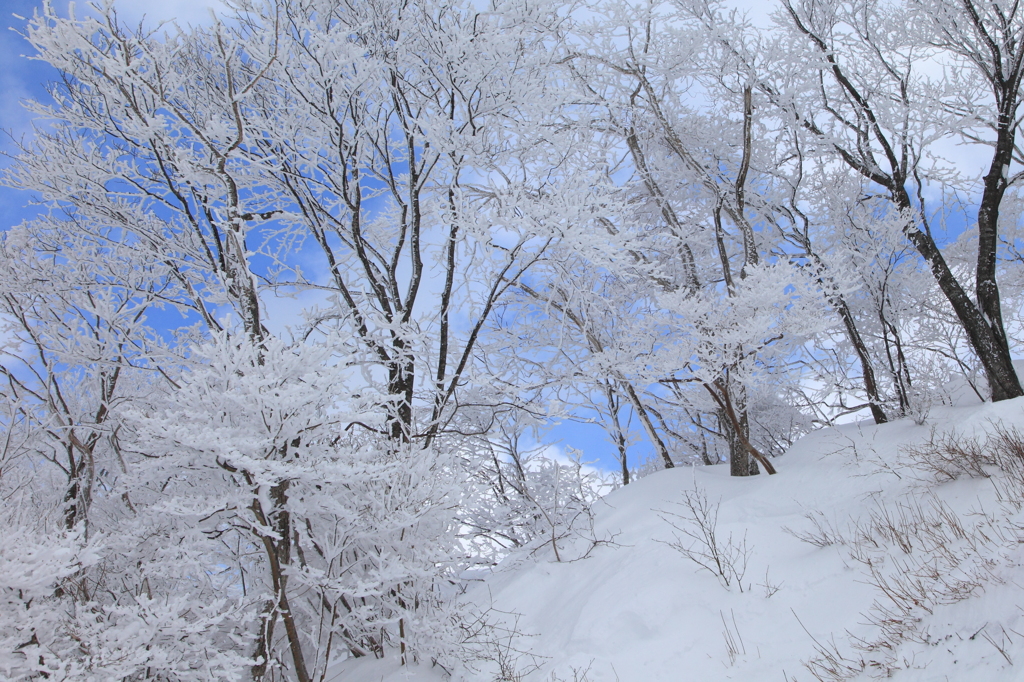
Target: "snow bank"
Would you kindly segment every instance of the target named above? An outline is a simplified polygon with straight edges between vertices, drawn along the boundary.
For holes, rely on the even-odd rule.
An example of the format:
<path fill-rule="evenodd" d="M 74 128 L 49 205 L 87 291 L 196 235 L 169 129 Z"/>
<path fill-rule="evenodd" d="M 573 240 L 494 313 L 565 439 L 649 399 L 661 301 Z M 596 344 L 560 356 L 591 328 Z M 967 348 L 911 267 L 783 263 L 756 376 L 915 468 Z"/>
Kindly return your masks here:
<path fill-rule="evenodd" d="M 455 675 L 460 679 L 585 680 L 591 682 L 760 680 L 866 679 L 889 676 L 906 681 L 957 680 L 1011 681 L 1024 678 L 1024 625 L 1021 607 L 1024 587 L 1019 536 L 1024 539 L 1024 514 L 997 498 L 998 475 L 940 482 L 908 461 L 905 448 L 954 429 L 966 437 L 984 438 L 999 423 L 1024 427 L 1024 399 L 996 404 L 935 408 L 924 426 L 905 420 L 880 426 L 852 424 L 816 432 L 802 439 L 778 463 L 779 475 L 731 479 L 725 466 L 663 471 L 610 494 L 598 505 L 595 530 L 600 543 L 583 559 L 557 564 L 549 548 L 507 561 L 468 592 L 471 602 L 503 619 L 508 632 L 494 642 L 495 657 L 505 661 L 504 679 L 495 665 Z M 740 587 L 700 567 L 671 543 L 696 551 L 703 547 L 686 536 L 688 514 L 683 493 L 695 490 L 719 505 L 716 529 L 719 545 L 741 547 L 744 540 L 749 553 Z M 393 662 L 361 661 L 337 680 L 444 679 L 437 669 L 395 666 Z"/>

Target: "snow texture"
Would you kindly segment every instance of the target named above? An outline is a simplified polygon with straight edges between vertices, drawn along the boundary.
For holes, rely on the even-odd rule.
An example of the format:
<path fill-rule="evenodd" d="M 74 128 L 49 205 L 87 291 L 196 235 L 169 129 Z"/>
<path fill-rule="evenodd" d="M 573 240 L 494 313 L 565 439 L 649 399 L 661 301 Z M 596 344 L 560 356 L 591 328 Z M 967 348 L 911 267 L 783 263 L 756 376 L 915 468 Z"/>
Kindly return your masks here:
<path fill-rule="evenodd" d="M 522 677 L 501 677 L 495 665 L 455 675 L 467 679 L 575 680 L 632 682 L 670 680 L 789 680 L 891 678 L 908 682 L 959 680 L 1013 681 L 1021 679 L 1024 654 L 1020 569 L 1024 553 L 1019 546 L 1024 518 L 1013 505 L 999 502 L 1000 474 L 941 482 L 912 462 L 906 448 L 955 429 L 961 436 L 986 438 L 997 426 L 1024 425 L 1024 398 L 995 404 L 934 408 L 927 423 L 920 426 L 908 419 L 878 426 L 859 423 L 821 430 L 804 437 L 778 462 L 779 476 L 729 477 L 726 466 L 661 471 L 608 495 L 598 504 L 595 531 L 602 542 L 583 560 L 556 563 L 550 551 L 511 557 L 469 591 L 471 602 L 505 615 L 506 627 L 519 633 L 495 644 Z M 696 489 L 720 504 L 717 527 L 719 543 L 746 541 L 750 553 L 741 593 L 735 582 L 730 588 L 669 545 L 681 534 L 665 521 L 684 522 L 665 513 L 685 515 L 682 494 Z M 879 608 L 893 610 L 864 559 L 887 584 L 916 570 L 922 600 L 907 611 L 906 637 L 871 649 L 867 644 L 880 639 Z M 334 679 L 354 682 L 445 679 L 437 668 L 402 668 L 393 661 L 359 660 L 337 668 Z M 960 556 L 955 568 L 941 559 L 920 529 L 931 524 L 939 536 L 952 536 L 951 527 L 934 510 L 951 511 L 974 540 L 951 539 L 948 554 Z M 910 552 L 873 534 L 880 546 L 854 541 L 858 526 L 867 538 L 872 519 L 889 518 L 905 530 L 918 523 L 918 536 L 909 530 Z M 796 536 L 821 537 L 823 527 L 846 539 L 820 547 Z M 924 565 L 944 566 L 942 590 L 919 569 Z M 817 678 L 807 664 L 818 658 Z M 968 594 L 950 596 L 957 584 Z M 825 671 L 837 666 L 837 677 Z"/>

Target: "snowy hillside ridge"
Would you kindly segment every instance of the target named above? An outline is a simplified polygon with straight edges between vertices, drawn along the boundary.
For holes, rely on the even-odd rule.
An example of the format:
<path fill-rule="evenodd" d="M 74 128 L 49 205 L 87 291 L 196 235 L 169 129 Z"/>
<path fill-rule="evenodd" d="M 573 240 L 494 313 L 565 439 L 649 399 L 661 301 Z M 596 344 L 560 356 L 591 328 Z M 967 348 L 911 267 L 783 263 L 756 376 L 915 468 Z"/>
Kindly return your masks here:
<path fill-rule="evenodd" d="M 468 593 L 471 602 L 494 617 L 506 613 L 507 640 L 493 642 L 493 660 L 453 675 L 458 680 L 676 681 L 755 680 L 798 681 L 891 678 L 908 681 L 955 680 L 1011 681 L 1024 677 L 1024 573 L 1021 569 L 1024 525 L 1020 471 L 1004 460 L 999 471 L 995 439 L 1024 429 L 1024 398 L 993 404 L 934 409 L 924 425 L 905 420 L 877 426 L 857 423 L 813 432 L 777 461 L 780 475 L 734 478 L 725 466 L 664 470 L 607 495 L 596 507 L 596 537 L 607 539 L 583 560 L 556 562 L 550 550 L 505 563 Z M 735 567 L 729 581 L 696 563 L 709 547 L 690 536 L 701 536 L 685 500 L 697 494 L 717 508 L 716 541 L 724 556 L 732 550 Z M 336 680 L 445 679 L 438 669 L 398 667 L 394 661 L 359 660 L 338 669 Z M 925 455 L 956 443 L 967 453 L 958 460 Z"/>

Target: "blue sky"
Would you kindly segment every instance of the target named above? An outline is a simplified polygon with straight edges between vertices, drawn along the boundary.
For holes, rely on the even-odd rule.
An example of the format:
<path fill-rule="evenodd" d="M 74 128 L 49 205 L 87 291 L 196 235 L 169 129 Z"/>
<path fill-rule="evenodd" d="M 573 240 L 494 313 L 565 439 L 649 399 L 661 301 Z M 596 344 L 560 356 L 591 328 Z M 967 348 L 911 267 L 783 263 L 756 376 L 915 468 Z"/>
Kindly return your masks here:
<path fill-rule="evenodd" d="M 56 71 L 43 62 L 26 58 L 32 51 L 31 45 L 18 33 L 24 33 L 27 21 L 42 4 L 42 0 L 0 0 L 0 97 L 0 130 L 4 131 L 0 143 L 0 152 L 12 153 L 15 148 L 9 135 L 18 140 L 31 131 L 31 115 L 20 106 L 24 99 L 37 99 L 45 102 L 48 96 L 44 85 L 56 78 Z M 146 16 L 147 21 L 176 19 L 184 23 L 202 21 L 208 14 L 211 0 L 162 0 L 158 3 L 141 0 L 123 0 L 117 3 L 120 15 L 127 21 L 136 22 Z M 31 199 L 23 193 L 0 187 L 0 214 L 4 228 L 31 216 L 34 212 L 25 206 Z M 59 14 L 66 14 L 69 2 L 65 0 L 50 0 Z M 87 12 L 87 3 L 81 2 L 76 5 L 79 16 Z M 6 166 L 6 160 L 0 157 L 0 167 Z"/>
<path fill-rule="evenodd" d="M 0 142 L 0 151 L 11 154 L 15 148 L 9 136 L 19 139 L 31 129 L 31 118 L 19 103 L 26 98 L 46 99 L 45 83 L 55 78 L 55 71 L 46 64 L 22 57 L 31 51 L 28 42 L 14 31 L 24 32 L 26 22 L 12 15 L 29 17 L 39 3 L 32 0 L 0 0 L 2 11 L 0 38 L 0 130 L 4 131 Z M 3 228 L 16 223 L 31 215 L 32 211 L 24 208 L 29 198 L 23 193 L 0 187 L 0 215 L 3 221 Z M 0 159 L 0 165 L 6 166 L 6 159 Z"/>

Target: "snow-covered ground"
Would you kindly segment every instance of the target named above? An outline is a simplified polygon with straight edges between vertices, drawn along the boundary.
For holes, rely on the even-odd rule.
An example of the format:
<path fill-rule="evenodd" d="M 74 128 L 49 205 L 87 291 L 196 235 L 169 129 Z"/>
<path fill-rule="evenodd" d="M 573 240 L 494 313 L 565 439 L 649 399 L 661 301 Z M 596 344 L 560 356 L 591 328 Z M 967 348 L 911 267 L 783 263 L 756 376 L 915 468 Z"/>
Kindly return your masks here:
<path fill-rule="evenodd" d="M 1024 429 L 1024 399 L 995 404 L 933 409 L 923 426 L 908 420 L 883 425 L 851 424 L 809 434 L 777 461 L 779 475 L 730 479 L 727 466 L 661 471 L 607 496 L 596 508 L 595 545 L 560 546 L 562 558 L 590 551 L 585 558 L 557 563 L 549 547 L 505 562 L 469 591 L 469 599 L 496 621 L 504 617 L 505 631 L 495 630 L 492 651 L 512 671 L 502 678 L 494 664 L 455 677 L 477 680 L 656 681 L 773 680 L 780 682 L 887 677 L 909 682 L 974 680 L 996 682 L 1024 679 L 1024 514 L 1012 503 L 1006 475 L 990 465 L 983 470 L 992 475 L 942 480 L 912 461 L 906 447 L 938 439 L 949 430 L 984 440 L 997 424 Z M 748 556 L 740 585 L 733 575 L 730 585 L 680 552 L 706 553 L 707 546 L 685 534 L 701 535 L 685 502 L 687 490 L 719 506 L 715 533 L 723 554 L 747 544 Z M 338 681 L 444 679 L 436 668 L 396 666 L 394 661 L 360 661 L 339 671 Z"/>

